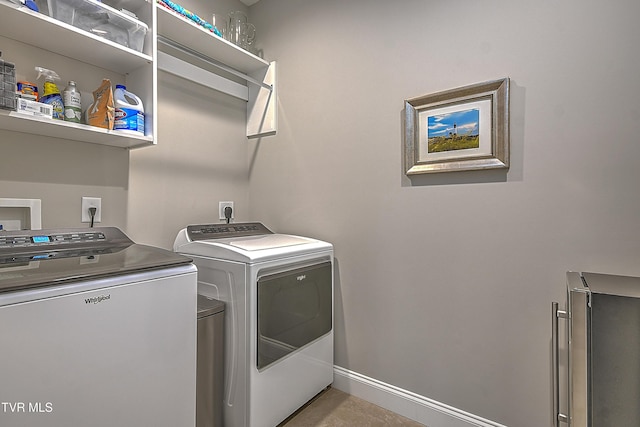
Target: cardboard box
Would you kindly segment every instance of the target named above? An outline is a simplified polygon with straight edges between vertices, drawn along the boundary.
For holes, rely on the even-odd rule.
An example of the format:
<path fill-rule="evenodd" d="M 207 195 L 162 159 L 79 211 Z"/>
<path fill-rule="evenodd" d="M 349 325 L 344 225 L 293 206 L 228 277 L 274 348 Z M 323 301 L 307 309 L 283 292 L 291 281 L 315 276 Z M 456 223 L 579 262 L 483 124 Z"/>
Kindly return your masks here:
<path fill-rule="evenodd" d="M 53 106 L 48 104 L 41 103 L 23 98 L 18 98 L 16 111 L 19 113 L 31 116 L 47 118 L 52 119 L 53 115 Z"/>

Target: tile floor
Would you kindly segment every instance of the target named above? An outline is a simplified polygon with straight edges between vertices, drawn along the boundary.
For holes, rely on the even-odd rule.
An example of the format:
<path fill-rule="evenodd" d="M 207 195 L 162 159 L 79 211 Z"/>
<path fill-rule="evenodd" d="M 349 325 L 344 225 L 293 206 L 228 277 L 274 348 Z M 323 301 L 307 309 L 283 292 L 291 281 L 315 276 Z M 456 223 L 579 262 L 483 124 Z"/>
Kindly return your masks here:
<path fill-rule="evenodd" d="M 333 388 L 328 388 L 310 402 L 282 423 L 278 427 L 378 427 L 394 426 L 423 427 L 423 425 L 373 404 Z"/>

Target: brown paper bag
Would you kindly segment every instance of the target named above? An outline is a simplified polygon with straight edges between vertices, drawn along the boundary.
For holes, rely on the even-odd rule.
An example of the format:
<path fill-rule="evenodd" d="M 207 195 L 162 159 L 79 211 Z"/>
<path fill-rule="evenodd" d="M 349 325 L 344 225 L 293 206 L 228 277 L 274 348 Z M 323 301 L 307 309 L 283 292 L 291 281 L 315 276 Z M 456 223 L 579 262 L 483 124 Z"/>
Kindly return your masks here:
<path fill-rule="evenodd" d="M 94 102 L 89 107 L 86 112 L 86 123 L 90 125 L 107 129 L 112 130 L 114 126 L 114 122 L 115 110 L 113 94 L 111 83 L 109 79 L 103 79 L 101 86 L 93 92 Z"/>

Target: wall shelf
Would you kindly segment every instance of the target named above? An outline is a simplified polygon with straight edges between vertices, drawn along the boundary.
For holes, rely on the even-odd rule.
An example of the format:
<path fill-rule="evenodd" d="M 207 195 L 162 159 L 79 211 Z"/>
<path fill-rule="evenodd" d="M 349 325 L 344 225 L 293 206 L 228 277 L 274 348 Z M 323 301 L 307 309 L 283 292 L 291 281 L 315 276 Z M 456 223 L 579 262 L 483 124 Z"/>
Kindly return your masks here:
<path fill-rule="evenodd" d="M 188 19 L 158 4 L 158 34 L 183 45 L 188 46 L 195 51 L 200 52 L 205 56 L 219 61 L 238 71 L 248 74 L 268 67 L 270 63 L 252 54 L 207 30 Z"/>
<path fill-rule="evenodd" d="M 127 73 L 153 62 L 152 57 L 83 31 L 65 23 L 24 7 L 15 8 L 0 2 L 0 8 L 2 16 L 0 20 L 1 26 L 0 33 L 6 37 L 50 51 L 69 58 L 78 59 L 93 65 L 123 74 Z"/>
<path fill-rule="evenodd" d="M 0 0 L 0 36 L 22 43 L 19 48 L 13 47 L 14 51 L 5 52 L 4 58 L 8 59 L 21 53 L 20 56 L 31 55 L 27 64 L 40 65 L 37 60 L 39 49 L 51 52 L 69 60 L 71 64 L 77 64 L 79 69 L 87 69 L 86 64 L 121 75 L 121 80 L 133 92 L 142 98 L 145 108 L 145 127 L 147 135 L 128 134 L 87 125 L 30 116 L 7 110 L 0 110 L 0 130 L 4 130 L 47 137 L 64 139 L 123 148 L 137 148 L 155 144 L 156 124 L 155 116 L 156 106 L 156 87 L 157 75 L 154 56 L 155 49 L 154 36 L 155 8 L 145 0 L 127 0 L 122 6 L 126 6 L 135 11 L 149 27 L 142 53 L 77 28 L 66 23 L 7 1 Z M 78 87 L 84 93 L 96 88 Z M 85 70 L 85 75 L 79 75 L 77 80 L 87 76 Z M 83 110 L 89 106 L 84 103 Z"/>
<path fill-rule="evenodd" d="M 161 5 L 157 5 L 158 29 L 158 45 L 166 45 L 188 55 L 188 61 L 176 58 L 162 51 L 158 52 L 157 65 L 159 69 L 183 78 L 247 101 L 247 137 L 254 138 L 275 134 L 277 130 L 276 79 L 276 63 L 267 61 L 235 45 Z M 212 65 L 245 80 L 248 84 L 242 85 L 201 67 L 202 64 Z"/>
<path fill-rule="evenodd" d="M 87 125 L 71 123 L 52 119 L 32 117 L 15 112 L 10 112 L 6 110 L 0 110 L 0 129 L 43 136 L 53 138 L 57 138 L 104 145 L 123 148 L 134 148 L 146 146 L 153 144 L 153 138 L 149 136 L 140 136 L 121 133 Z"/>
<path fill-rule="evenodd" d="M 145 106 L 145 122 L 146 136 L 125 135 L 121 133 L 91 126 L 28 116 L 0 109 L 0 129 L 16 132 L 125 148 L 135 148 L 156 144 L 157 70 L 160 69 L 232 95 L 247 101 L 247 137 L 254 138 L 275 134 L 277 129 L 276 86 L 276 63 L 267 61 L 217 36 L 191 21 L 160 5 L 143 0 L 127 0 L 131 5 L 141 7 L 137 12 L 149 26 L 144 52 L 138 52 L 81 30 L 65 23 L 4 0 L 0 0 L 0 36 L 63 56 L 71 61 L 79 61 L 123 75 L 128 88 L 142 98 Z M 156 46 L 162 40 L 168 40 L 178 43 L 210 63 L 219 63 L 223 71 L 221 75 L 211 72 L 196 59 L 185 61 L 156 50 Z M 248 83 L 244 85 L 225 77 L 229 72 Z"/>

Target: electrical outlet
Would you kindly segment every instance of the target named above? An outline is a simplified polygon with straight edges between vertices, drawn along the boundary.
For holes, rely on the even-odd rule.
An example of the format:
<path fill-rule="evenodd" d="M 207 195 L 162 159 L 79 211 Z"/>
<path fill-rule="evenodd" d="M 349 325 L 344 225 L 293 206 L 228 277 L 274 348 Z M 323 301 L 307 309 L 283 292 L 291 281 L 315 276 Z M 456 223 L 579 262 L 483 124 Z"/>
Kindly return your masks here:
<path fill-rule="evenodd" d="M 234 206 L 234 202 L 232 201 L 222 201 L 224 202 L 219 202 L 219 219 L 222 220 L 226 220 L 225 213 L 224 211 L 226 207 L 230 207 L 232 210 L 231 219 L 234 219 L 234 213 L 235 215 Z"/>
<path fill-rule="evenodd" d="M 94 207 L 96 208 L 96 213 L 94 217 L 94 223 L 98 223 L 101 222 L 101 198 L 89 197 L 82 197 L 81 210 L 81 219 L 83 223 L 91 223 L 91 217 L 89 212 L 89 208 Z"/>

